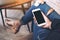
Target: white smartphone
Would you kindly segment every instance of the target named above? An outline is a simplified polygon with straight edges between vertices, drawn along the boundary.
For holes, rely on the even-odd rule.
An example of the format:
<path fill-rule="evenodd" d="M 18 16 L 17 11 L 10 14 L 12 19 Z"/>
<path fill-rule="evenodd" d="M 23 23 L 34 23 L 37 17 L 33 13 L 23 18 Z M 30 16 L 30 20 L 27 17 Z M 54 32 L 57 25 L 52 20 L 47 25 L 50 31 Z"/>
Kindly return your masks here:
<path fill-rule="evenodd" d="M 41 8 L 36 8 L 38 9 L 33 9 L 32 12 L 34 17 L 36 18 L 37 24 L 39 26 L 45 25 L 46 23 L 42 15 L 42 13 L 40 9 Z"/>

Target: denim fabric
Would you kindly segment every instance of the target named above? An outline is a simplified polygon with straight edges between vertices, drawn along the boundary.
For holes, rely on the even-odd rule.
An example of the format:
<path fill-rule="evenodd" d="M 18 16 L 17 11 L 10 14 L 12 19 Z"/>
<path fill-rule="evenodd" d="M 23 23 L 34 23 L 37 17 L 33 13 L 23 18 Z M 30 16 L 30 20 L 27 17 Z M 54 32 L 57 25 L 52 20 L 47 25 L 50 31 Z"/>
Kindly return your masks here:
<path fill-rule="evenodd" d="M 24 17 L 22 19 L 23 23 L 26 24 L 31 21 L 33 21 L 33 16 L 32 11 L 33 9 L 40 8 L 43 13 L 44 11 L 45 16 L 46 14 L 50 8 L 47 4 L 41 4 L 37 7 L 36 8 L 33 4 L 31 7 L 26 13 Z M 38 27 L 35 23 L 34 25 L 34 21 L 33 23 L 33 40 L 38 40 L 38 34 L 40 39 L 40 40 L 44 40 L 48 34 L 49 34 L 50 30 L 42 28 L 43 27 Z M 53 13 L 48 16 L 48 17 L 50 20 L 54 20 L 54 18 L 60 19 L 60 15 L 56 14 L 58 13 L 54 11 L 55 12 L 51 12 Z"/>
<path fill-rule="evenodd" d="M 40 40 L 44 40 L 48 35 L 50 32 L 50 30 L 42 28 L 43 27 L 38 27 L 38 26 L 34 24 L 33 31 L 33 40 L 38 40 L 38 35 Z"/>
<path fill-rule="evenodd" d="M 51 8 L 49 6 L 46 8 L 46 4 L 40 5 L 37 7 L 33 5 L 30 7 L 30 9 L 25 13 L 25 16 L 22 19 L 24 24 L 28 23 L 29 21 L 33 20 L 33 14 L 32 14 L 32 11 L 33 9 L 40 8 L 42 12 L 44 12 L 46 14 L 47 12 L 45 10 L 47 9 L 47 11 Z M 49 7 L 49 8 L 48 8 Z M 46 8 L 46 9 L 45 8 Z"/>

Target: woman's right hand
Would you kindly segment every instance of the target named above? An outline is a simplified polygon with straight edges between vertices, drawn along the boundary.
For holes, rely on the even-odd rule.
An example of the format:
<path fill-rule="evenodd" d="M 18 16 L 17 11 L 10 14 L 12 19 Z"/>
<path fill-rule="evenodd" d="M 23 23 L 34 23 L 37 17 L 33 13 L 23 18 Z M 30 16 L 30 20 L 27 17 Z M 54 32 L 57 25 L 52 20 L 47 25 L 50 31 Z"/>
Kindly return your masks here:
<path fill-rule="evenodd" d="M 18 31 L 21 24 L 19 20 L 15 20 L 7 18 L 6 20 L 5 18 L 5 23 L 10 27 L 13 33 L 16 33 L 17 31 L 17 29 Z"/>
<path fill-rule="evenodd" d="M 43 12 L 42 14 L 43 16 L 46 23 L 46 24 L 41 27 L 46 28 L 47 28 L 51 29 L 51 25 L 52 23 L 48 18 L 46 15 L 45 16 Z"/>
<path fill-rule="evenodd" d="M 48 28 L 51 29 L 51 23 L 52 23 L 48 18 L 46 15 L 44 15 L 43 11 L 42 13 L 43 17 L 46 23 L 46 24 L 41 26 L 44 28 Z M 33 20 L 34 18 L 34 23 L 37 24 L 37 21 L 34 15 Z"/>

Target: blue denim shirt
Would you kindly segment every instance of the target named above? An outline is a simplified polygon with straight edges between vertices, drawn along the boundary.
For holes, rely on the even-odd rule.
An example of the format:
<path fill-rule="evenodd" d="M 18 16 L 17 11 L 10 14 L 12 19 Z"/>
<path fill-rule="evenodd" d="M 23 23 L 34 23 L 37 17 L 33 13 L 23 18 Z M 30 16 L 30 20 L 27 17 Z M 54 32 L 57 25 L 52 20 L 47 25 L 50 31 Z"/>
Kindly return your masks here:
<path fill-rule="evenodd" d="M 40 8 L 43 13 L 44 11 L 45 16 L 50 8 L 50 6 L 49 6 L 45 3 L 46 4 L 41 4 L 37 7 L 36 8 L 33 4 L 31 7 L 25 14 L 22 19 L 23 23 L 23 24 L 27 24 L 29 22 L 33 20 L 33 16 L 32 11 L 33 9 Z M 60 18 L 60 15 L 56 14 L 58 13 L 54 11 L 55 12 L 53 12 L 47 17 L 51 20 L 55 19 L 54 18 L 60 19 L 59 16 Z"/>

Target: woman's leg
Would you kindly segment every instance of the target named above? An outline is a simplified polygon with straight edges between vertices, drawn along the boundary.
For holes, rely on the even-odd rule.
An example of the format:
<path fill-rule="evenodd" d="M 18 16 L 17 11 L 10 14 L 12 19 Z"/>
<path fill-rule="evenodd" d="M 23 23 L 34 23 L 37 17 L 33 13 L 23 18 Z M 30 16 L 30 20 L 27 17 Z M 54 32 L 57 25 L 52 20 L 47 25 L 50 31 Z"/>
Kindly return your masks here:
<path fill-rule="evenodd" d="M 49 29 L 45 29 L 41 27 L 39 27 L 36 25 L 34 25 L 33 28 L 33 40 L 37 40 L 41 39 L 39 40 L 44 40 L 48 35 L 50 32 L 50 30 Z M 39 37 L 40 38 L 38 38 L 38 37 Z"/>
<path fill-rule="evenodd" d="M 33 40 L 38 40 L 38 35 L 40 35 L 40 39 L 43 40 L 47 35 L 50 31 L 46 29 L 44 29 L 40 27 L 39 27 L 36 25 L 34 25 L 33 28 Z M 35 5 L 31 6 L 31 7 L 26 13 L 23 19 L 24 19 L 26 23 L 26 19 L 27 21 L 30 20 L 32 20 L 29 18 L 32 18 L 33 20 L 32 11 L 33 9 L 40 8 L 42 8 L 42 6 L 40 7 L 40 5 L 37 7 L 33 6 Z M 28 19 L 29 20 L 27 20 L 27 19 Z M 45 37 L 45 35 L 46 35 L 46 36 Z"/>
<path fill-rule="evenodd" d="M 36 25 L 34 25 L 33 28 L 33 40 L 38 40 L 38 35 L 40 35 L 40 39 L 43 40 L 44 40 L 50 31 L 50 30 L 39 27 Z M 44 7 L 39 5 L 40 6 L 36 7 L 33 5 L 34 6 L 30 6 L 32 7 L 27 11 L 25 17 L 27 14 L 27 16 L 32 14 L 32 10 L 37 8 L 41 8 L 43 10 L 45 9 L 41 7 Z M 31 17 L 31 16 L 30 15 L 30 17 Z M 26 18 L 27 18 L 27 17 L 26 16 Z M 33 18 L 33 17 L 32 16 L 32 18 Z"/>
<path fill-rule="evenodd" d="M 35 40 L 36 39 L 38 34 L 40 38 L 40 40 L 44 40 L 44 38 L 48 35 L 50 31 L 46 29 L 40 28 L 42 27 L 38 28 L 40 27 L 36 27 L 34 28 L 35 38 L 36 36 Z M 40 5 L 39 7 L 42 11 L 43 13 L 44 11 L 45 16 L 50 8 L 47 4 L 42 4 L 44 5 Z M 58 15 L 56 11 L 54 11 L 47 17 L 51 20 L 54 20 L 55 18 L 60 19 L 60 15 Z"/>
<path fill-rule="evenodd" d="M 37 6 L 36 8 L 33 4 L 30 8 L 25 14 L 22 19 L 23 23 L 26 24 L 30 21 L 34 19 L 33 18 L 32 10 L 37 8 Z"/>
<path fill-rule="evenodd" d="M 55 11 L 54 11 L 48 16 L 50 20 L 59 19 L 60 19 L 60 15 Z"/>
<path fill-rule="evenodd" d="M 33 40 L 38 40 L 38 35 L 40 38 L 40 40 L 44 40 L 47 36 L 49 34 L 50 30 L 42 28 L 43 27 L 37 27 L 39 26 L 35 25 L 33 27 Z M 33 6 L 28 10 L 26 14 L 28 13 L 29 14 L 30 13 L 31 14 L 33 9 L 40 8 L 42 12 L 43 11 L 46 15 L 47 11 L 51 8 L 46 4 L 42 4 L 44 5 L 40 5 L 37 7 Z M 46 9 L 46 7 L 47 7 L 47 8 Z"/>

